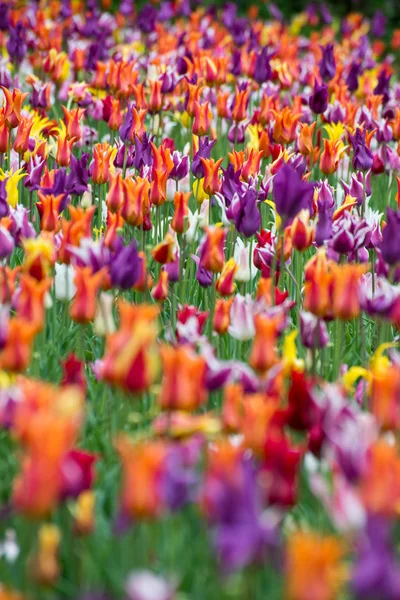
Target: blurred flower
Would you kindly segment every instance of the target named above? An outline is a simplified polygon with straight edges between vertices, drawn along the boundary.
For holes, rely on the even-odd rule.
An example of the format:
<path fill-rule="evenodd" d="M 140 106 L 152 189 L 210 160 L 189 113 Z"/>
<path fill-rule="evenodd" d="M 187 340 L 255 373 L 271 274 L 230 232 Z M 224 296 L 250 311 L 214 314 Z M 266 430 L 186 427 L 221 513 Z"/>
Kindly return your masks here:
<path fill-rule="evenodd" d="M 144 571 L 135 571 L 129 574 L 125 586 L 125 590 L 128 600 L 173 600 L 175 597 L 175 593 L 176 585 L 159 575 L 157 575 L 150 571 L 142 570 Z"/>

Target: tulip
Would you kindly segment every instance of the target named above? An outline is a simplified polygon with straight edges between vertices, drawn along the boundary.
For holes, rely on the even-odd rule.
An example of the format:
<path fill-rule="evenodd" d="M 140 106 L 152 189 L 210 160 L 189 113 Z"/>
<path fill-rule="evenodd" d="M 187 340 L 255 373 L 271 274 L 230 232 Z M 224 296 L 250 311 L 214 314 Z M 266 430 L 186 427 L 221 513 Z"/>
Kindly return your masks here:
<path fill-rule="evenodd" d="M 76 266 L 75 272 L 74 283 L 76 287 L 76 294 L 70 308 L 70 315 L 73 320 L 78 323 L 88 323 L 94 319 L 96 312 L 96 299 L 97 293 L 103 281 L 106 269 L 102 269 L 94 274 L 91 267 L 80 267 Z"/>
<path fill-rule="evenodd" d="M 309 589 L 316 589 L 320 590 L 318 598 L 336 598 L 346 581 L 347 574 L 344 565 L 344 548 L 340 540 L 334 536 L 322 536 L 315 533 L 298 531 L 293 533 L 289 537 L 287 547 L 287 564 L 286 568 L 287 578 L 286 584 L 287 596 L 294 600 L 306 600 L 309 596 Z"/>
<path fill-rule="evenodd" d="M 157 306 L 140 305 L 140 306 L 131 305 L 119 302 L 120 325 L 116 332 L 109 335 L 106 340 L 106 346 L 103 367 L 101 371 L 101 377 L 106 381 L 119 386 L 132 393 L 139 393 L 149 388 L 154 382 L 158 373 L 158 356 L 156 344 L 158 328 L 155 322 L 158 314 Z"/>
<path fill-rule="evenodd" d="M 158 403 L 163 410 L 179 410 L 192 411 L 198 408 L 206 402 L 207 398 L 207 392 L 205 386 L 205 376 L 206 364 L 204 358 L 200 356 L 196 356 L 191 350 L 182 346 L 175 349 L 166 345 L 161 347 L 161 355 L 163 371 L 163 375 L 160 392 L 158 399 Z"/>

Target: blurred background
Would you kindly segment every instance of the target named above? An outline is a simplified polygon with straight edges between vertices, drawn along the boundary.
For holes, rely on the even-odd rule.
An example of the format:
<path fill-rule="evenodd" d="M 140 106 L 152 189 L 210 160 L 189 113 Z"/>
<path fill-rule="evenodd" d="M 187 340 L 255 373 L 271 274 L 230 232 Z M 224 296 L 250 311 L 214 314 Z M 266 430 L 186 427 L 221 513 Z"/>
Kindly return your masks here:
<path fill-rule="evenodd" d="M 351 12 L 357 12 L 361 13 L 367 17 L 372 18 L 376 13 L 383 14 L 386 19 L 386 23 L 387 29 L 385 37 L 390 35 L 394 28 L 400 28 L 400 0 L 316 0 L 314 1 L 306 0 L 196 0 L 191 0 L 191 5 L 211 5 L 224 6 L 228 1 L 232 4 L 236 4 L 241 12 L 245 14 L 254 5 L 257 9 L 261 17 L 267 17 L 270 13 L 269 7 L 276 7 L 281 12 L 285 19 L 289 19 L 302 11 L 313 8 L 317 10 L 322 5 L 327 6 L 333 17 L 340 18 Z M 157 4 L 159 0 L 134 0 L 134 4 L 138 9 L 147 3 L 153 3 Z M 116 9 L 120 3 L 120 0 L 112 0 L 113 7 Z M 100 4 L 102 0 L 97 0 Z"/>
<path fill-rule="evenodd" d="M 309 0 L 271 0 L 271 2 L 265 1 L 238 0 L 232 3 L 236 4 L 244 11 L 248 10 L 250 4 L 255 4 L 259 9 L 261 15 L 268 15 L 268 5 L 274 4 L 281 11 L 285 18 L 289 18 L 308 8 L 313 6 L 317 9 L 322 4 L 326 5 L 335 17 L 342 17 L 351 12 L 359 12 L 368 17 L 372 17 L 378 11 L 382 13 L 387 19 L 387 25 L 391 28 L 400 26 L 400 0 L 333 0 L 317 1 L 313 2 Z M 223 0 L 215 0 L 215 4 L 220 5 L 226 2 Z"/>

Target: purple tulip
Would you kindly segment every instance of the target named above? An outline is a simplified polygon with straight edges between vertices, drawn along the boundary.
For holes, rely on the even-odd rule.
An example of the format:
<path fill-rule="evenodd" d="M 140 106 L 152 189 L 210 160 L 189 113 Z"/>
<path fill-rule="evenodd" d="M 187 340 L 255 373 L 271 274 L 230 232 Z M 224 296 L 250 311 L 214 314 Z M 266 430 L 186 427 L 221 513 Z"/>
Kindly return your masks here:
<path fill-rule="evenodd" d="M 235 171 L 233 166 L 230 162 L 227 169 L 223 170 L 223 178 L 221 186 L 220 192 L 224 198 L 226 206 L 229 207 L 235 194 L 239 195 L 244 193 L 245 191 L 244 183 L 240 179 L 241 170 Z"/>
<path fill-rule="evenodd" d="M 303 209 L 307 209 L 311 210 L 314 189 L 313 185 L 302 180 L 300 176 L 294 168 L 289 163 L 284 163 L 275 176 L 273 180 L 273 198 L 277 212 L 282 220 L 282 227 L 284 227 Z"/>
<path fill-rule="evenodd" d="M 233 39 L 234 44 L 239 47 L 243 46 L 245 43 L 247 38 L 247 34 L 248 22 L 243 18 L 236 18 L 230 28 L 230 33 Z"/>
<path fill-rule="evenodd" d="M 113 286 L 123 290 L 129 290 L 139 279 L 142 272 L 142 258 L 139 256 L 137 246 L 135 241 L 133 241 L 127 246 L 122 248 L 112 260 L 110 269 L 111 281 Z"/>
<path fill-rule="evenodd" d="M 369 315 L 373 317 L 384 317 L 388 315 L 399 295 L 398 287 L 390 284 L 387 278 L 378 276 L 374 281 L 371 273 L 368 273 L 363 276 L 359 286 L 359 299 L 361 309 Z"/>
<path fill-rule="evenodd" d="M 398 600 L 400 585 L 400 567 L 396 558 L 395 552 L 391 538 L 393 524 L 381 516 L 369 516 L 365 533 L 360 538 L 356 561 L 352 575 L 351 586 L 356 598 L 360 600 L 372 599 L 387 600 Z"/>
<path fill-rule="evenodd" d="M 124 117 L 124 119 L 119 129 L 119 135 L 121 140 L 125 143 L 131 141 L 131 131 L 133 123 L 133 119 L 132 106 L 128 104 L 128 107 Z"/>
<path fill-rule="evenodd" d="M 162 74 L 160 78 L 162 82 L 161 93 L 164 94 L 169 94 L 173 92 L 178 82 L 178 80 L 174 71 L 168 70 Z"/>
<path fill-rule="evenodd" d="M 239 123 L 235 121 L 229 129 L 228 134 L 228 140 L 233 144 L 240 144 L 244 143 L 245 139 L 245 131 L 248 125 L 248 120 Z"/>
<path fill-rule="evenodd" d="M 241 64 L 242 57 L 241 52 L 236 48 L 234 48 L 234 49 L 231 56 L 231 72 L 234 76 L 239 77 L 242 73 L 242 62 Z"/>
<path fill-rule="evenodd" d="M 282 23 L 284 22 L 284 18 L 283 14 L 276 4 L 271 2 L 268 5 L 268 9 L 272 18 Z"/>
<path fill-rule="evenodd" d="M 346 85 L 347 85 L 350 92 L 355 92 L 358 88 L 359 83 L 358 82 L 358 78 L 361 72 L 361 64 L 356 62 L 352 62 L 346 80 Z"/>
<path fill-rule="evenodd" d="M 332 23 L 333 19 L 332 15 L 327 5 L 328 4 L 322 3 L 320 7 L 320 10 L 321 18 L 324 24 L 329 25 Z"/>
<path fill-rule="evenodd" d="M 1 2 L 0 5 L 0 30 L 4 31 L 8 30 L 10 26 L 9 11 L 9 4 L 6 2 Z"/>
<path fill-rule="evenodd" d="M 213 276 L 212 272 L 205 269 L 201 266 L 199 257 L 192 254 L 191 256 L 194 261 L 197 265 L 196 278 L 199 284 L 203 287 L 209 287 L 213 282 Z"/>
<path fill-rule="evenodd" d="M 66 177 L 67 175 L 65 167 L 55 170 L 54 180 L 52 187 L 46 188 L 41 188 L 42 193 L 46 195 L 54 195 L 56 196 L 61 194 L 66 193 Z"/>
<path fill-rule="evenodd" d="M 164 2 L 160 3 L 160 6 L 158 14 L 158 19 L 160 22 L 169 20 L 173 18 L 175 13 L 174 6 L 172 2 L 170 1 L 166 1 L 164 0 Z"/>
<path fill-rule="evenodd" d="M 333 44 L 328 44 L 324 47 L 321 48 L 323 53 L 322 58 L 319 64 L 319 69 L 321 78 L 326 81 L 330 81 L 334 77 L 336 73 L 336 65 L 334 57 L 334 48 Z"/>
<path fill-rule="evenodd" d="M 194 497 L 198 483 L 198 477 L 192 465 L 189 464 L 185 456 L 185 450 L 183 446 L 176 445 L 170 449 L 166 458 L 165 471 L 163 478 L 163 495 L 166 503 L 170 510 L 175 511 L 180 510 L 191 501 L 194 500 Z"/>
<path fill-rule="evenodd" d="M 177 251 L 175 254 L 174 260 L 169 263 L 165 264 L 162 269 L 168 273 L 168 282 L 171 283 L 177 283 L 179 280 L 179 255 Z"/>
<path fill-rule="evenodd" d="M 372 36 L 377 37 L 383 37 L 385 33 L 386 29 L 387 19 L 383 12 L 381 10 L 377 10 L 372 19 L 371 24 L 371 32 Z"/>
<path fill-rule="evenodd" d="M 357 200 L 357 203 L 360 207 L 364 202 L 365 198 L 363 181 L 364 177 L 362 173 L 358 172 L 359 173 L 353 173 L 351 183 L 350 185 L 346 184 L 342 179 L 341 183 L 346 195 L 349 195 L 353 197 Z"/>
<path fill-rule="evenodd" d="M 122 169 L 124 164 L 124 158 L 127 169 L 128 168 L 132 167 L 134 163 L 134 147 L 130 145 L 125 145 L 120 143 L 113 163 L 115 167 Z M 125 152 L 126 154 L 126 160 L 125 157 Z"/>
<path fill-rule="evenodd" d="M 49 83 L 43 85 L 40 81 L 33 84 L 33 89 L 31 95 L 31 104 L 33 108 L 40 109 L 47 109 L 48 102 L 47 95 L 47 91 L 50 85 Z"/>
<path fill-rule="evenodd" d="M 261 84 L 271 79 L 272 72 L 269 60 L 273 56 L 268 53 L 267 47 L 263 47 L 260 53 L 257 53 L 254 68 L 253 78 L 260 84 Z"/>
<path fill-rule="evenodd" d="M 133 0 L 121 0 L 121 2 L 119 8 L 119 12 L 126 17 L 128 17 L 132 16 L 134 8 L 133 4 Z"/>
<path fill-rule="evenodd" d="M 88 186 L 89 172 L 87 166 L 89 154 L 85 152 L 79 159 L 72 155 L 71 154 L 70 170 L 66 179 L 66 189 L 68 193 L 80 196 L 86 191 L 88 190 Z"/>
<path fill-rule="evenodd" d="M 10 211 L 10 206 L 7 200 L 7 194 L 6 187 L 7 179 L 3 179 L 5 180 L 0 181 L 0 218 L 2 218 L 8 215 Z"/>
<path fill-rule="evenodd" d="M 10 232 L 14 239 L 16 245 L 20 245 L 22 239 L 31 238 L 36 237 L 36 232 L 34 227 L 29 220 L 28 216 L 28 212 L 26 208 L 19 204 L 18 203 L 15 209 L 11 208 L 10 211 L 10 217 L 12 221 Z"/>
<path fill-rule="evenodd" d="M 320 349 L 325 347 L 329 341 L 329 334 L 325 322 L 312 314 L 301 310 L 300 315 L 300 332 L 302 344 L 307 348 L 311 349 L 316 348 Z"/>
<path fill-rule="evenodd" d="M 260 228 L 261 223 L 260 214 L 257 204 L 257 192 L 250 187 L 245 194 L 235 196 L 230 207 L 231 214 L 234 215 L 234 221 L 238 232 L 242 234 L 247 238 L 252 237 Z"/>
<path fill-rule="evenodd" d="M 157 18 L 157 10 L 153 6 L 149 4 L 145 4 L 138 14 L 137 25 L 142 32 L 146 34 L 152 33 L 155 29 L 155 26 Z"/>
<path fill-rule="evenodd" d="M 205 492 L 213 509 L 209 517 L 212 529 L 215 549 L 224 572 L 231 572 L 245 567 L 252 563 L 263 559 L 268 549 L 278 550 L 278 532 L 276 526 L 271 524 L 261 516 L 261 507 L 254 465 L 249 457 L 243 456 L 237 467 L 238 472 L 236 477 L 232 474 L 214 480 L 206 488 Z"/>
<path fill-rule="evenodd" d="M 26 29 L 22 22 L 18 21 L 15 27 L 9 27 L 9 38 L 6 44 L 7 50 L 10 57 L 15 64 L 20 64 L 24 58 L 27 52 L 27 47 L 25 39 L 26 37 Z"/>
<path fill-rule="evenodd" d="M 391 208 L 387 208 L 387 223 L 384 229 L 383 228 L 381 250 L 383 259 L 388 265 L 393 266 L 400 262 L 400 212 L 396 211 Z"/>
<path fill-rule="evenodd" d="M 176 181 L 179 181 L 183 179 L 188 175 L 189 171 L 189 156 L 184 156 L 178 151 L 173 151 L 172 158 L 174 165 L 170 173 L 170 178 Z"/>
<path fill-rule="evenodd" d="M 332 218 L 334 210 L 330 209 L 326 205 L 322 205 L 319 209 L 318 215 L 318 219 L 316 227 L 315 242 L 318 246 L 323 246 L 324 242 L 330 239 L 332 235 L 332 226 L 333 228 Z"/>
<path fill-rule="evenodd" d="M 232 2 L 228 2 L 224 7 L 222 14 L 222 21 L 225 27 L 229 29 L 230 28 L 231 28 L 235 20 L 237 13 L 237 6 L 236 4 Z"/>
<path fill-rule="evenodd" d="M 202 163 L 201 158 L 205 159 L 209 159 L 211 155 L 211 151 L 213 147 L 217 140 L 212 140 L 210 141 L 208 136 L 204 136 L 199 138 L 199 147 L 197 152 L 193 158 L 191 169 L 194 176 L 199 179 L 204 177 L 204 168 Z"/>
<path fill-rule="evenodd" d="M 309 96 L 309 104 L 311 111 L 315 114 L 321 114 L 325 112 L 328 106 L 328 89 L 325 83 L 323 81 L 320 85 L 315 79 L 314 89 L 313 93 Z"/>
<path fill-rule="evenodd" d="M 60 17 L 64 20 L 65 20 L 69 19 L 72 15 L 72 13 L 71 0 L 62 0 L 61 3 L 60 13 Z"/>
<path fill-rule="evenodd" d="M 150 144 L 151 140 L 145 133 L 141 141 L 135 134 L 134 146 L 135 144 L 135 153 L 134 158 L 133 165 L 139 172 L 142 167 L 147 166 L 151 166 L 153 162 L 153 158 L 152 149 Z"/>
<path fill-rule="evenodd" d="M 358 170 L 367 171 L 372 168 L 373 164 L 373 156 L 365 141 L 365 131 L 363 134 L 358 127 L 354 135 L 348 134 L 353 148 L 353 165 L 354 169 Z"/>
<path fill-rule="evenodd" d="M 326 118 L 329 122 L 334 123 L 345 122 L 346 116 L 346 111 L 345 107 L 343 107 L 341 103 L 336 100 L 333 104 L 329 106 L 325 114 Z"/>
<path fill-rule="evenodd" d="M 376 86 L 373 91 L 375 95 L 383 95 L 383 103 L 385 104 L 389 101 L 390 94 L 389 83 L 390 85 L 391 74 L 387 74 L 383 69 L 378 76 L 378 82 Z"/>
<path fill-rule="evenodd" d="M 15 245 L 13 237 L 10 233 L 4 226 L 0 226 L 0 261 L 10 257 L 12 253 Z"/>

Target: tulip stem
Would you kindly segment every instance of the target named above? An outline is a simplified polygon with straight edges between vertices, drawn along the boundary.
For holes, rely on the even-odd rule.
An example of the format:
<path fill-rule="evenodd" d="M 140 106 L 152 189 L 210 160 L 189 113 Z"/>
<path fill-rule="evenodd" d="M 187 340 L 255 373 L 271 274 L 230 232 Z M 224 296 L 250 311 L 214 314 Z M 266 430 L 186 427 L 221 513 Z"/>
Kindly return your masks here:
<path fill-rule="evenodd" d="M 100 239 L 100 235 L 102 224 L 102 208 L 101 189 L 101 184 L 99 184 L 98 187 L 98 221 L 99 237 Z"/>
<path fill-rule="evenodd" d="M 175 338 L 176 332 L 176 315 L 177 317 L 176 311 L 176 299 L 175 288 L 175 284 L 171 284 L 170 286 L 171 300 L 171 313 L 170 317 L 172 332 L 173 339 Z"/>
<path fill-rule="evenodd" d="M 212 339 L 213 329 L 213 323 L 215 307 L 216 297 L 216 286 L 215 277 L 213 274 L 212 285 L 211 283 L 210 294 L 210 298 L 209 325 L 209 337 L 210 341 Z"/>
<path fill-rule="evenodd" d="M 179 246 L 180 246 L 179 269 L 179 300 L 182 305 L 184 300 L 183 296 L 184 284 L 184 277 L 183 275 L 185 258 L 186 240 L 185 236 L 182 234 L 178 234 Z"/>
<path fill-rule="evenodd" d="M 127 146 L 125 143 L 124 148 L 124 152 L 123 165 L 122 176 L 124 180 L 126 175 L 127 158 L 128 154 L 127 150 Z"/>
<path fill-rule="evenodd" d="M 335 333 L 334 356 L 334 362 L 333 375 L 336 380 L 339 375 L 340 368 L 343 337 L 344 321 L 337 319 L 335 325 Z"/>
<path fill-rule="evenodd" d="M 277 257 L 279 246 L 278 244 L 279 238 L 277 237 L 274 251 L 272 259 L 271 270 L 270 269 L 271 283 L 271 302 L 272 306 L 275 306 L 275 302 L 276 274 L 277 261 Z"/>

